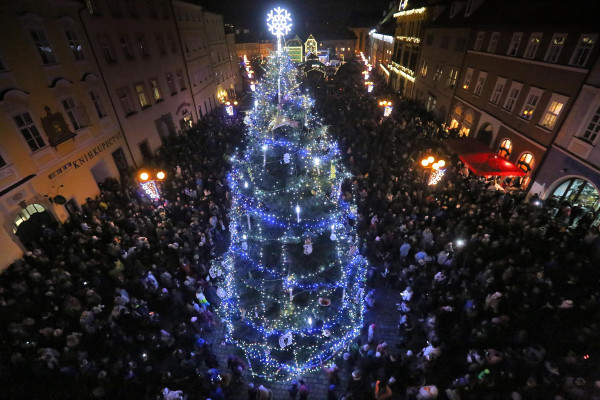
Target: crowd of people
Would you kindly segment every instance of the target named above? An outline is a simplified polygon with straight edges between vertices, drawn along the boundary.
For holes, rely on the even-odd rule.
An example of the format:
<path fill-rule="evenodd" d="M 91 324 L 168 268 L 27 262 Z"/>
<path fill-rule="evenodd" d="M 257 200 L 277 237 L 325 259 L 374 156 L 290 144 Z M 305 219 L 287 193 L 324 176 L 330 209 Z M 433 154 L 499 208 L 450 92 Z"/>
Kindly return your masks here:
<path fill-rule="evenodd" d="M 80 214 L 73 216 L 64 224 L 44 227 L 41 237 L 32 244 L 24 256 L 0 275 L 0 374 L 5 398 L 83 399 L 88 398 L 179 398 L 184 392 L 188 399 L 220 398 L 228 382 L 239 380 L 245 366 L 236 356 L 226 365 L 218 360 L 206 338 L 216 323 L 213 311 L 221 302 L 210 279 L 210 261 L 221 246 L 227 246 L 228 208 L 228 190 L 225 182 L 227 163 L 224 157 L 243 136 L 243 125 L 239 119 L 227 119 L 213 115 L 205 118 L 187 133 L 171 138 L 146 165 L 166 169 L 169 177 L 161 186 L 161 201 L 153 201 L 143 194 L 133 180 L 135 173 L 122 177 L 122 183 L 110 178 L 101 186 L 100 195 L 82 205 Z"/>
<path fill-rule="evenodd" d="M 361 86 L 361 74 L 355 72 L 318 102 L 319 110 L 346 151 L 346 161 L 356 177 L 353 186 L 359 205 L 358 229 L 362 240 L 361 252 L 368 257 L 373 267 L 369 274 L 371 289 L 365 299 L 367 307 L 376 312 L 388 299 L 378 297 L 377 287 L 386 286 L 399 291 L 402 300 L 398 304 L 398 331 L 400 346 L 392 349 L 375 336 L 352 346 L 336 365 L 346 365 L 353 371 L 346 385 L 348 398 L 467 399 L 600 399 L 600 378 L 598 366 L 600 328 L 599 243 L 598 227 L 591 225 L 593 214 L 574 227 L 569 218 L 552 212 L 558 205 L 547 204 L 523 191 L 508 193 L 498 189 L 495 181 L 472 175 L 443 145 L 447 135 L 415 102 L 395 99 L 395 109 L 390 117 L 382 118 L 382 110 Z M 420 167 L 420 160 L 431 155 L 440 158 L 452 157 L 443 179 L 435 186 L 428 186 L 429 172 Z"/>
<path fill-rule="evenodd" d="M 551 214 L 547 206 L 523 192 L 508 193 L 489 189 L 493 182 L 467 174 L 456 158 L 449 163 L 445 177 L 434 188 L 427 185 L 428 174 L 418 167 L 422 156 L 446 154 L 443 145 L 446 134 L 415 102 L 396 100 L 393 115 L 383 118 L 374 98 L 364 91 L 359 70 L 335 78 L 317 97 L 317 111 L 331 126 L 330 132 L 338 139 L 354 178 L 350 185 L 358 202 L 357 226 L 361 239 L 360 251 L 371 263 L 365 301 L 370 313 L 384 312 L 381 287 L 391 288 L 402 296 L 397 308 L 399 345 L 391 346 L 367 325 L 364 335 L 322 368 L 329 382 L 326 400 L 415 399 L 600 399 L 600 379 L 597 359 L 600 355 L 598 231 L 583 219 L 576 228 Z M 0 375 L 6 398 L 62 398 L 236 399 L 278 400 L 264 382 L 248 380 L 244 361 L 234 354 L 220 361 L 207 338 L 219 321 L 214 312 L 221 302 L 210 274 L 210 260 L 228 246 L 228 217 L 227 156 L 243 138 L 243 124 L 238 120 L 211 115 L 188 132 L 169 139 L 149 163 L 167 170 L 169 178 L 162 184 L 160 203 L 140 194 L 132 175 L 104 182 L 99 197 L 85 201 L 80 214 L 55 227 L 47 226 L 25 255 L 0 275 Z M 303 379 L 289 383 L 289 398 L 319 400 Z"/>

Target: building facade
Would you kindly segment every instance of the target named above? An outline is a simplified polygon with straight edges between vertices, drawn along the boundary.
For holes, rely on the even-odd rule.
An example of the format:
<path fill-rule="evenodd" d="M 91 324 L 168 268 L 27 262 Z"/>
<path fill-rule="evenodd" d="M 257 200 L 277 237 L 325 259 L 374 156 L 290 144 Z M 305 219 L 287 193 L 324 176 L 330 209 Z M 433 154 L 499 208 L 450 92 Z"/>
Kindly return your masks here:
<path fill-rule="evenodd" d="M 115 105 L 117 117 L 130 146 L 135 160 L 140 164 L 162 145 L 162 139 L 188 129 L 197 118 L 194 108 L 190 86 L 180 45 L 174 16 L 169 0 L 129 1 L 125 2 L 86 0 L 86 7 L 79 12 L 107 87 L 111 101 Z"/>
<path fill-rule="evenodd" d="M 563 218 L 569 218 L 568 225 L 575 226 L 582 220 L 591 221 L 595 226 L 600 223 L 600 153 L 599 145 L 600 137 L 600 58 L 598 58 L 593 69 L 588 76 L 555 140 L 547 154 L 532 185 L 531 190 L 552 205 L 556 214 Z M 560 213 L 564 206 L 570 207 L 570 214 Z"/>
<path fill-rule="evenodd" d="M 286 50 L 289 55 L 291 60 L 296 63 L 300 63 L 304 62 L 303 51 L 303 45 L 301 39 L 296 35 L 293 39 L 287 40 L 285 43 L 284 49 Z"/>
<path fill-rule="evenodd" d="M 98 184 L 110 177 L 119 178 L 119 171 L 126 171 L 132 163 L 131 155 L 115 114 L 92 50 L 79 16 L 80 4 L 75 2 L 58 3 L 48 0 L 41 0 L 33 2 L 0 2 L 0 188 L 0 241 L 2 248 L 0 255 L 0 268 L 4 268 L 21 255 L 26 243 L 34 244 L 42 234 L 44 225 L 50 226 L 79 211 L 79 204 L 99 194 Z"/>
<path fill-rule="evenodd" d="M 261 61 L 266 59 L 270 53 L 274 51 L 274 46 L 272 40 L 260 39 L 256 38 L 256 37 L 248 32 L 249 33 L 235 33 L 235 47 L 238 60 L 243 60 L 245 55 L 249 60 L 257 60 Z"/>
<path fill-rule="evenodd" d="M 432 17 L 423 29 L 423 38 L 407 38 L 397 37 L 396 39 L 404 45 L 408 42 L 420 44 L 420 51 L 416 71 L 410 70 L 415 73 L 413 98 L 421 102 L 427 110 L 431 112 L 436 120 L 440 122 L 446 122 L 457 86 L 458 76 L 462 66 L 470 33 L 469 18 L 462 12 L 457 15 L 450 15 L 450 7 L 439 5 L 432 10 Z M 412 76 L 409 72 L 405 79 L 410 80 Z"/>
<path fill-rule="evenodd" d="M 172 1 L 173 8 L 177 27 L 178 37 L 183 53 L 186 73 L 190 86 L 193 104 L 197 117 L 201 118 L 211 112 L 217 104 L 216 98 L 217 90 L 212 65 L 212 61 L 203 13 L 203 9 L 197 5 L 182 1 Z"/>
<path fill-rule="evenodd" d="M 212 68 L 217 91 L 217 96 L 218 104 L 223 103 L 229 99 L 235 97 L 236 87 L 236 75 L 239 71 L 238 67 L 232 69 L 232 63 L 239 61 L 232 56 L 228 46 L 227 37 L 224 28 L 223 19 L 221 15 L 205 11 L 203 14 Z"/>
<path fill-rule="evenodd" d="M 521 168 L 527 173 L 521 184 L 523 188 L 528 188 L 536 168 L 543 159 L 582 86 L 593 62 L 598 54 L 598 26 L 588 19 L 579 19 L 578 24 L 574 25 L 575 16 L 566 14 L 567 10 L 556 21 L 536 20 L 536 13 L 543 4 L 534 2 L 528 3 L 530 9 L 511 10 L 508 5 L 495 2 L 485 2 L 477 12 L 476 21 L 473 25 L 455 96 L 447 122 L 449 128 L 457 128 L 463 135 L 472 135 L 489 145 L 501 155 Z M 497 14 L 506 16 L 500 22 L 497 18 Z"/>
<path fill-rule="evenodd" d="M 393 52 L 389 68 L 391 72 L 390 81 L 391 86 L 397 91 L 404 96 L 410 98 L 415 97 L 413 92 L 417 71 L 418 65 L 417 65 L 423 32 L 423 26 L 431 16 L 432 11 L 432 7 L 424 7 L 423 2 L 413 1 L 400 1 L 398 9 L 393 15 L 396 21 Z"/>

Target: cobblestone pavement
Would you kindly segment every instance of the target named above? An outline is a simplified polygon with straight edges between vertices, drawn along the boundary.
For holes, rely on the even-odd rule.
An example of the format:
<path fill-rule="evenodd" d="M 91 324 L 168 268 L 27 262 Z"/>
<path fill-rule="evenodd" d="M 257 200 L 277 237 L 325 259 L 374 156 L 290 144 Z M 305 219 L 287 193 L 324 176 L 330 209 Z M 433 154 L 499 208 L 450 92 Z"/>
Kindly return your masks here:
<path fill-rule="evenodd" d="M 365 324 L 361 333 L 362 342 L 366 344 L 368 326 L 376 323 L 375 336 L 375 342 L 381 342 L 386 341 L 390 349 L 394 350 L 399 342 L 397 323 L 400 315 L 396 305 L 402 300 L 399 292 L 381 284 L 376 286 L 376 307 L 372 310 L 367 310 L 365 316 Z M 263 381 L 252 377 L 250 371 L 246 370 L 242 381 L 231 385 L 227 393 L 226 400 L 244 400 L 248 399 L 247 386 L 251 382 L 257 385 L 262 384 L 273 391 L 273 400 L 289 400 L 288 390 L 291 380 L 272 382 Z M 235 354 L 244 359 L 243 350 L 235 346 L 224 343 L 225 327 L 223 323 L 218 323 L 215 329 L 207 339 L 213 343 L 213 349 L 219 360 L 221 367 L 226 367 L 228 354 Z M 323 371 L 316 371 L 297 378 L 305 380 L 310 390 L 309 400 L 325 400 L 329 384 Z M 346 385 L 353 369 L 345 365 L 339 356 L 340 362 L 336 364 L 341 368 L 340 374 L 341 382 L 337 391 L 339 399 L 346 391 Z"/>

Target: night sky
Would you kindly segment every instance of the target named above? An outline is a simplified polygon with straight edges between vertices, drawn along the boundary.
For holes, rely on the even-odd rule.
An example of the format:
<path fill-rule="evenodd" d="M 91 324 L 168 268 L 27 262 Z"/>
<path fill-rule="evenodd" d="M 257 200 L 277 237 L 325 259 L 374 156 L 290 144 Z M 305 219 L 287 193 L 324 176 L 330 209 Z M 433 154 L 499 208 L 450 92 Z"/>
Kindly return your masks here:
<path fill-rule="evenodd" d="M 205 0 L 201 2 L 210 10 L 224 15 L 225 22 L 260 30 L 266 29 L 266 15 L 270 9 L 280 6 L 287 9 L 292 15 L 294 25 L 291 29 L 303 31 L 313 24 L 335 24 L 344 25 L 365 23 L 369 26 L 373 25 L 383 16 L 383 11 L 388 9 L 389 0 L 284 0 L 280 1 L 266 0 Z"/>

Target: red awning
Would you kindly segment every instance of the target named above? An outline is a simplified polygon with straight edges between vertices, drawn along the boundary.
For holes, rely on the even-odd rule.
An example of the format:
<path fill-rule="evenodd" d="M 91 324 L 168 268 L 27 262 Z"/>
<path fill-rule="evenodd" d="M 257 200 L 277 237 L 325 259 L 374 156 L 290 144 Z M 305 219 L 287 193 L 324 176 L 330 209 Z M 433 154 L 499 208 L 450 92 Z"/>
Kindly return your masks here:
<path fill-rule="evenodd" d="M 458 155 L 461 160 L 474 174 L 482 176 L 523 176 L 527 173 L 510 162 L 498 156 L 497 154 L 489 152 L 485 152 L 481 153 L 477 153 Z"/>

